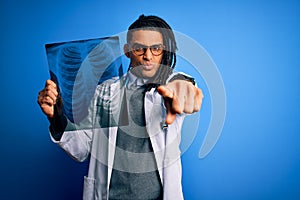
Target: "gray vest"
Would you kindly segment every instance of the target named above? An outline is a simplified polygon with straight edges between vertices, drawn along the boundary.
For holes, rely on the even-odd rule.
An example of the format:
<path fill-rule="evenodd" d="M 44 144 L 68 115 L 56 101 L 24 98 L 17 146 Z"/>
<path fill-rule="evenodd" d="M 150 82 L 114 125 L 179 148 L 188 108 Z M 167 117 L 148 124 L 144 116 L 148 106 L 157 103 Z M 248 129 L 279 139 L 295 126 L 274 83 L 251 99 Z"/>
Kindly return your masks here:
<path fill-rule="evenodd" d="M 145 87 L 138 87 L 140 88 L 126 89 L 125 96 L 126 101 L 123 108 L 123 112 L 127 112 L 127 115 L 122 113 L 122 117 L 127 116 L 128 118 L 123 120 L 128 122 L 128 124 L 124 126 L 123 125 L 119 126 L 117 135 L 116 148 L 114 160 L 114 167 L 111 178 L 109 190 L 109 199 L 162 199 L 163 190 L 158 171 L 151 142 L 145 127 L 144 97 Z"/>

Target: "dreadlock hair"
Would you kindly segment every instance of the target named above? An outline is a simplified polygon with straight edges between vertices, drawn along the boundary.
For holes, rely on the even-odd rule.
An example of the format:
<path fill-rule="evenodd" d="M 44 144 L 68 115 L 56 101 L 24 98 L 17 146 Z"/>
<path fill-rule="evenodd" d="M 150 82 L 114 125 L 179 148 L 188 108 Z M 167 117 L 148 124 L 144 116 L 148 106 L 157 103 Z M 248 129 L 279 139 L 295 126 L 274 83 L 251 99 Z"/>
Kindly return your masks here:
<path fill-rule="evenodd" d="M 177 46 L 174 34 L 171 27 L 169 25 L 166 21 L 161 18 L 157 16 L 152 15 L 146 16 L 142 14 L 143 15 L 140 15 L 138 19 L 129 26 L 127 34 L 127 42 L 131 41 L 133 32 L 139 30 L 150 30 L 157 31 L 161 33 L 163 38 L 163 43 L 165 47 L 165 48 L 161 63 L 161 66 L 156 74 L 152 79 L 152 83 L 165 84 L 167 79 L 172 72 L 176 64 L 176 54 Z"/>

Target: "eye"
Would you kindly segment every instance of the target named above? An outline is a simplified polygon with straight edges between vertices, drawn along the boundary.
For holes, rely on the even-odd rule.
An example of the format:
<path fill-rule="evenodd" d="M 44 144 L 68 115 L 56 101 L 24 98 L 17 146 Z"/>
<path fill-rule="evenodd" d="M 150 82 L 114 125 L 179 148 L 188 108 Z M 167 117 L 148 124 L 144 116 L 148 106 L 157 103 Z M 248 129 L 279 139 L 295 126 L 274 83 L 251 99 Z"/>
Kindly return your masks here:
<path fill-rule="evenodd" d="M 159 46 L 154 46 L 150 48 L 154 51 L 156 51 L 160 50 L 160 47 Z"/>
<path fill-rule="evenodd" d="M 133 50 L 139 52 L 144 51 L 144 47 L 141 45 L 134 45 L 133 48 Z"/>
<path fill-rule="evenodd" d="M 153 51 L 157 51 L 155 52 L 160 51 L 164 48 L 163 47 L 162 45 L 154 45 L 150 47 L 152 48 L 150 49 Z"/>

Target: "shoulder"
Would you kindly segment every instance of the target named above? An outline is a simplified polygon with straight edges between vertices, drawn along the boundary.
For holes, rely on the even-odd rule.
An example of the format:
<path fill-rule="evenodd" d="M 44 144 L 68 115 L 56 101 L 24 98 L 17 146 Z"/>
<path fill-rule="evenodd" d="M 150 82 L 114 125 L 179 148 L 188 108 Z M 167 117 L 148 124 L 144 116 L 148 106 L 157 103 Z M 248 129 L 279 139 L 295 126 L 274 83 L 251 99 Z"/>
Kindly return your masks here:
<path fill-rule="evenodd" d="M 112 87 L 116 87 L 115 86 L 120 84 L 120 78 L 118 77 L 111 77 L 113 78 L 109 79 L 98 85 L 97 85 L 96 89 L 96 93 L 99 92 L 103 91 L 104 90 L 108 90 Z"/>

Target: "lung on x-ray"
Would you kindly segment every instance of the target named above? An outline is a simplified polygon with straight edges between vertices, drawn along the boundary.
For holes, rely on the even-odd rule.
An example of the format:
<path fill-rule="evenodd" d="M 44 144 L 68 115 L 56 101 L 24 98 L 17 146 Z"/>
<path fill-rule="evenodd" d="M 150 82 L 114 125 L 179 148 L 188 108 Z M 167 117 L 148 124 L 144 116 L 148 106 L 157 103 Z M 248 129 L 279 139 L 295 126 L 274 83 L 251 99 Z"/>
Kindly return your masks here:
<path fill-rule="evenodd" d="M 63 104 L 63 112 L 70 121 L 78 123 L 88 115 L 88 107 L 90 104 L 94 94 L 97 85 L 110 78 L 123 75 L 123 71 L 119 38 L 115 36 L 114 37 L 110 37 L 82 40 L 64 42 L 47 44 L 45 46 L 51 79 L 58 85 Z"/>

